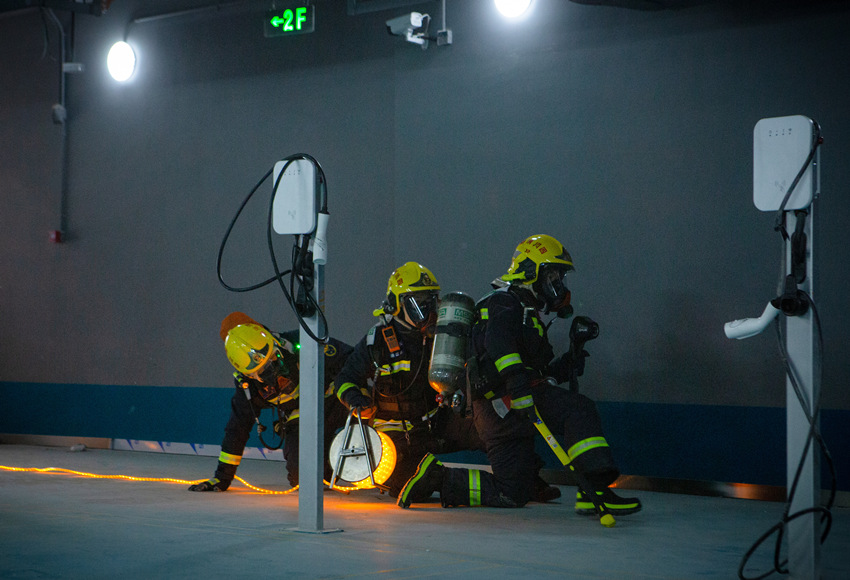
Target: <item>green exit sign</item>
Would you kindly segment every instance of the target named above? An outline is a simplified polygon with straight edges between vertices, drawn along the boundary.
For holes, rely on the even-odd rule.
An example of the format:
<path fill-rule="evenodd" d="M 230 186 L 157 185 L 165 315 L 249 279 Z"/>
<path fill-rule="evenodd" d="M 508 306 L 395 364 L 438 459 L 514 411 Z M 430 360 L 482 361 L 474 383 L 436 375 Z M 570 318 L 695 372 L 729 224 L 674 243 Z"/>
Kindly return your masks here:
<path fill-rule="evenodd" d="M 264 37 L 271 37 L 310 33 L 314 32 L 315 28 L 315 5 L 307 6 L 296 6 L 267 11 L 264 24 Z"/>

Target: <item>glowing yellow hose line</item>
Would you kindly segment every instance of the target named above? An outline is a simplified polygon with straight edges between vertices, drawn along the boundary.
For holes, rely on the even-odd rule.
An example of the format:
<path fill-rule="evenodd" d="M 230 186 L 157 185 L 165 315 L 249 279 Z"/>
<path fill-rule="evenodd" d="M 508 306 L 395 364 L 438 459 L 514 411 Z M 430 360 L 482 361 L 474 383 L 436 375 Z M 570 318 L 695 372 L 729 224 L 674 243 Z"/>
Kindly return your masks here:
<path fill-rule="evenodd" d="M 102 479 L 117 479 L 131 481 L 172 483 L 185 485 L 199 483 L 206 479 L 194 480 L 187 480 L 172 478 L 162 478 L 140 477 L 118 474 L 111 475 L 95 474 L 68 469 L 51 467 L 45 468 L 37 468 L 13 467 L 0 465 L 0 470 L 23 472 L 48 473 L 59 473 L 84 477 Z M 234 477 L 248 488 L 263 494 L 278 495 L 287 495 L 297 490 L 299 486 L 283 491 L 268 490 L 254 486 L 239 476 Z M 333 489 L 343 492 L 353 491 L 359 488 L 353 487 L 346 487 L 336 485 Z M 331 485 L 326 480 L 324 484 Z"/>

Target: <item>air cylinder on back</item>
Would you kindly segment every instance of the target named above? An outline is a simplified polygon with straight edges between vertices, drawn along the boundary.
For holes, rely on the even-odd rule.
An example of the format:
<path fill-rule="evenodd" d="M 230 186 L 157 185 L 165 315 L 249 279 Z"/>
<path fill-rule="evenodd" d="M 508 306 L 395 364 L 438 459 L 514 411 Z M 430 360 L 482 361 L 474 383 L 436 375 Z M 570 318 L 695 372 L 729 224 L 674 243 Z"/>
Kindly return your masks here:
<path fill-rule="evenodd" d="M 437 322 L 428 377 L 433 389 L 446 397 L 463 387 L 462 379 L 465 375 L 465 365 L 468 337 L 473 319 L 474 301 L 471 297 L 461 292 L 452 292 L 442 297 L 439 302 Z"/>

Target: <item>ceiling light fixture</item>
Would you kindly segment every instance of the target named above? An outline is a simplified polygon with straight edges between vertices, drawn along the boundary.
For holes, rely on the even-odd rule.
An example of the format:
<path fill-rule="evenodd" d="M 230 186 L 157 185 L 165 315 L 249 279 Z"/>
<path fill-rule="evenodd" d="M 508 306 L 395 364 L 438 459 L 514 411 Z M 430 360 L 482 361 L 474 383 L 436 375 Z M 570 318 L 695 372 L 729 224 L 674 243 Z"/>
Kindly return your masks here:
<path fill-rule="evenodd" d="M 494 0 L 497 9 L 504 17 L 513 19 L 518 18 L 526 13 L 531 6 L 532 0 Z"/>
<path fill-rule="evenodd" d="M 117 81 L 124 82 L 128 80 L 133 76 L 136 66 L 136 58 L 135 51 L 127 42 L 119 41 L 114 44 L 110 50 L 107 57 L 107 67 L 111 76 Z"/>

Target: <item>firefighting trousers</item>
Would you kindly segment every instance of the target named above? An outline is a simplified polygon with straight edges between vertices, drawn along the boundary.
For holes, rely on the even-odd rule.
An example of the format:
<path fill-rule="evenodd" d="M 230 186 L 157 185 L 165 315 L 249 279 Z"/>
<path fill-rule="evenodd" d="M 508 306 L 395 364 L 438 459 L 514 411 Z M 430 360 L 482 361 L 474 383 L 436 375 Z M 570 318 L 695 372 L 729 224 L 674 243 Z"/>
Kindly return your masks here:
<path fill-rule="evenodd" d="M 237 388 L 231 400 L 231 414 L 224 430 L 225 431 L 215 477 L 228 484 L 233 480 L 255 423 L 255 417 L 260 417 L 262 410 L 275 407 L 255 395 L 249 402 L 241 388 Z M 289 413 L 290 420 L 285 423 L 283 431 L 283 451 L 289 484 L 293 486 L 298 485 L 298 457 L 299 447 L 297 410 Z M 325 397 L 325 420 L 324 430 L 325 440 L 325 457 L 336 432 L 344 423 L 348 411 L 332 397 Z M 325 466 L 325 477 L 329 482 L 332 471 L 326 459 Z M 268 437 L 277 438 L 269 428 Z M 278 417 L 276 410 L 272 415 L 276 421 Z M 268 440 L 268 444 L 274 444 L 273 440 Z"/>
<path fill-rule="evenodd" d="M 423 457 L 430 452 L 435 455 L 470 450 L 485 450 L 471 419 L 458 416 L 448 408 L 440 408 L 430 422 L 420 422 L 405 433 L 403 430 L 384 430 L 396 446 L 397 460 L 395 469 L 385 484 L 390 488 L 388 494 L 392 497 L 397 497 L 407 482 L 414 474 Z"/>
<path fill-rule="evenodd" d="M 443 505 L 479 505 L 497 507 L 519 507 L 534 499 L 539 460 L 534 450 L 534 441 L 537 431 L 528 419 L 513 410 L 500 418 L 488 399 L 474 401 L 474 419 L 476 428 L 485 446 L 492 472 L 462 469 L 446 469 L 441 494 Z M 547 385 L 535 389 L 533 394 L 536 405 L 544 421 L 569 455 L 573 468 L 585 475 L 596 489 L 604 489 L 620 475 L 601 428 L 601 422 L 595 403 L 585 396 Z"/>

